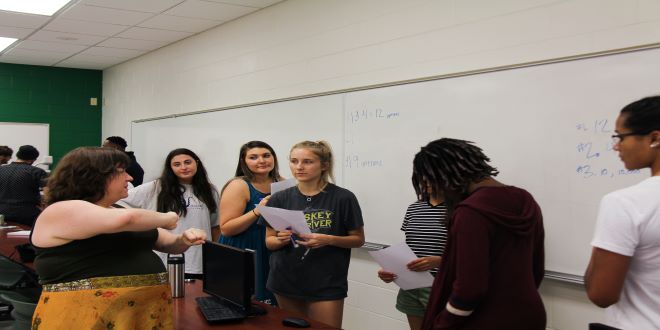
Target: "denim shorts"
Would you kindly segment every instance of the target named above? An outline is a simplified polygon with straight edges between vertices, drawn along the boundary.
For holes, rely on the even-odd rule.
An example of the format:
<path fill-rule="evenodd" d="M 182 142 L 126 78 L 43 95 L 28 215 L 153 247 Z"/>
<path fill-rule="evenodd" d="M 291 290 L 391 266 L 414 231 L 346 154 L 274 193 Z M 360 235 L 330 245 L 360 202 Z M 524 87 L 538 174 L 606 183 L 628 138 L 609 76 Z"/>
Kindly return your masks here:
<path fill-rule="evenodd" d="M 397 296 L 396 309 L 407 315 L 418 316 L 422 317 L 424 316 L 429 299 L 431 288 L 427 287 L 428 288 L 421 288 L 408 290 L 404 290 L 400 289 Z"/>

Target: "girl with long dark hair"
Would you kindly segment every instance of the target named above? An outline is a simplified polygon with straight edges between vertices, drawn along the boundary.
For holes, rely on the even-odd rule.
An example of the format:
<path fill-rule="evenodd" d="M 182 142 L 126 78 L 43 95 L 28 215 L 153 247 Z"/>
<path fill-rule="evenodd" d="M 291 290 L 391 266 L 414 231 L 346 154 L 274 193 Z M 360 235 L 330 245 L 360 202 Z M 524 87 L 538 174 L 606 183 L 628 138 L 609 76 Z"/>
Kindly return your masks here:
<path fill-rule="evenodd" d="M 161 212 L 175 212 L 180 216 L 180 220 L 172 233 L 178 234 L 189 228 L 199 228 L 205 231 L 208 237 L 217 237 L 218 229 L 218 221 L 217 208 L 218 193 L 213 184 L 209 181 L 206 170 L 200 158 L 191 150 L 184 148 L 178 148 L 170 152 L 166 158 L 161 176 L 156 180 L 145 183 L 129 191 L 129 196 L 119 203 L 132 207 L 154 210 Z M 185 252 L 185 272 L 187 278 L 201 278 L 202 271 L 202 250 L 200 246 L 196 246 Z M 165 263 L 166 254 L 159 254 Z"/>
<path fill-rule="evenodd" d="M 265 227 L 257 222 L 260 213 L 255 208 L 257 204 L 265 204 L 270 194 L 271 184 L 282 179 L 278 171 L 278 163 L 276 154 L 272 147 L 263 141 L 250 141 L 241 146 L 235 176 L 223 188 L 220 201 L 220 227 L 222 234 L 219 242 L 236 247 L 256 250 L 256 282 L 255 295 L 257 300 L 271 304 L 276 304 L 275 298 L 266 288 L 266 281 L 269 270 L 269 259 L 270 253 L 265 245 Z"/>

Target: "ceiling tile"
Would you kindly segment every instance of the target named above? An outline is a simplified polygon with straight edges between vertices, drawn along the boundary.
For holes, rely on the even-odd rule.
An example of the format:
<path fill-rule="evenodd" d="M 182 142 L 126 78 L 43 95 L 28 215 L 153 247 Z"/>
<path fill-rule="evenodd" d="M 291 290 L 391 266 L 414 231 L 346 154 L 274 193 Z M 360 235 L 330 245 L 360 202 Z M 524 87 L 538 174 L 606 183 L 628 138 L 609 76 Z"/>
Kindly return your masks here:
<path fill-rule="evenodd" d="M 284 1 L 282 0 L 207 0 L 205 1 L 218 2 L 237 5 L 251 7 L 260 8 L 264 8 L 279 2 Z"/>
<path fill-rule="evenodd" d="M 93 69 L 101 70 L 139 56 L 200 32 L 281 1 L 282 0 L 76 0 L 63 10 L 51 17 L 47 16 L 0 11 L 0 36 L 12 37 L 20 39 L 0 57 L 0 62 Z"/>
<path fill-rule="evenodd" d="M 3 26 L 9 26 L 27 28 L 37 28 L 49 21 L 51 17 L 47 16 L 27 14 L 11 12 L 3 11 L 0 10 L 0 21 Z"/>
<path fill-rule="evenodd" d="M 167 42 L 172 42 L 188 37 L 194 33 L 186 32 L 174 31 L 155 29 L 143 28 L 137 27 L 133 27 L 116 36 L 119 37 L 132 39 L 149 40 Z"/>
<path fill-rule="evenodd" d="M 57 67 L 70 68 L 82 69 L 97 70 L 103 70 L 107 68 L 113 66 L 111 65 L 106 65 L 94 63 L 79 62 L 69 61 L 63 61 L 65 62 L 60 62 L 53 66 Z"/>
<path fill-rule="evenodd" d="M 80 65 L 86 68 L 90 68 L 90 67 L 102 69 L 122 62 L 126 61 L 126 58 L 122 58 L 107 56 L 100 56 L 84 54 L 79 54 L 66 59 L 56 65 L 59 66 L 63 66 L 80 67 L 76 65 Z"/>
<path fill-rule="evenodd" d="M 80 53 L 87 55 L 94 55 L 109 56 L 121 58 L 128 59 L 139 56 L 147 52 L 146 50 L 121 49 L 121 48 L 97 47 L 91 47 Z"/>
<path fill-rule="evenodd" d="M 76 20 L 61 18 L 56 18 L 45 26 L 43 29 L 51 31 L 63 32 L 78 33 L 82 31 L 86 34 L 104 36 L 113 36 L 128 28 L 130 26 L 123 25 L 109 24 L 96 22 Z"/>
<path fill-rule="evenodd" d="M 196 33 L 209 29 L 222 23 L 221 21 L 208 20 L 204 19 L 196 19 L 184 17 L 164 15 L 159 15 L 139 24 L 140 27 L 152 28 L 176 31 L 180 31 Z"/>
<path fill-rule="evenodd" d="M 51 66 L 60 61 L 59 60 L 44 58 L 31 58 L 20 56 L 12 56 L 4 55 L 0 57 L 0 62 L 5 63 L 11 63 L 28 65 Z"/>
<path fill-rule="evenodd" d="M 110 38 L 98 44 L 97 46 L 107 47 L 128 49 L 141 50 L 149 51 L 157 49 L 164 46 L 168 44 L 167 42 L 146 40 L 142 40 L 121 38 Z"/>
<path fill-rule="evenodd" d="M 18 57 L 29 58 L 44 59 L 49 61 L 53 60 L 56 61 L 60 61 L 72 55 L 70 54 L 59 52 L 52 52 L 41 50 L 22 49 L 18 48 L 12 48 L 0 58 L 9 57 Z"/>
<path fill-rule="evenodd" d="M 88 48 L 88 46 L 78 45 L 66 43 L 56 42 L 48 42 L 32 40 L 23 40 L 18 43 L 15 47 L 21 49 L 40 50 L 65 53 L 72 54 L 76 53 Z"/>
<path fill-rule="evenodd" d="M 137 1 L 133 0 L 85 0 L 81 2 L 84 4 L 117 9 L 145 12 L 154 13 L 159 13 L 184 1 L 185 0 L 141 0 Z"/>
<path fill-rule="evenodd" d="M 97 22 L 122 25 L 134 25 L 145 20 L 154 14 L 132 11 L 122 10 L 92 6 L 77 5 L 70 8 L 63 13 L 61 17 L 65 18 Z"/>
<path fill-rule="evenodd" d="M 228 4 L 211 2 L 196 0 L 189 0 L 163 13 L 167 15 L 195 18 L 200 18 L 212 20 L 225 21 L 231 20 L 256 10 L 257 8 L 232 5 Z"/>
<path fill-rule="evenodd" d="M 0 36 L 5 37 L 21 39 L 26 37 L 32 33 L 36 29 L 29 28 L 25 28 L 6 26 L 1 26 L 0 24 Z"/>
<path fill-rule="evenodd" d="M 28 40 L 33 40 L 53 42 L 58 42 L 74 44 L 81 45 L 94 45 L 106 39 L 106 37 L 81 34 L 60 32 L 57 32 L 41 30 L 30 36 Z"/>

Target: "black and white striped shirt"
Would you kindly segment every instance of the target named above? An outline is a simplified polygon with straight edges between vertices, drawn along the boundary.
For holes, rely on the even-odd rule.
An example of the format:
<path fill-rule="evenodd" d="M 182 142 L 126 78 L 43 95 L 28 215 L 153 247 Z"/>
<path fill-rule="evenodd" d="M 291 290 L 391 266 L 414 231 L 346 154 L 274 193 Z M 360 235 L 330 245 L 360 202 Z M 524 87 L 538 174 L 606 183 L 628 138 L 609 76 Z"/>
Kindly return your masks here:
<path fill-rule="evenodd" d="M 434 206 L 422 201 L 417 201 L 408 206 L 401 229 L 405 234 L 407 244 L 418 257 L 437 256 L 443 256 L 447 239 L 447 209 L 444 203 Z M 437 273 L 438 269 L 435 268 L 430 271 L 433 276 Z"/>

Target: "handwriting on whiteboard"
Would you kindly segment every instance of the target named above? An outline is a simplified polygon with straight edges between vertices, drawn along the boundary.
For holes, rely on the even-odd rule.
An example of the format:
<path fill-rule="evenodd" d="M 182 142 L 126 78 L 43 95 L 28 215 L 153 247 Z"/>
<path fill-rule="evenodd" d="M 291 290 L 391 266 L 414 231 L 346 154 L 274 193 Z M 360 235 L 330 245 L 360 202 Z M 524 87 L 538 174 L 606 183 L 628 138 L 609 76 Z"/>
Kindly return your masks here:
<path fill-rule="evenodd" d="M 389 120 L 394 119 L 400 116 L 400 112 L 389 112 L 380 108 L 369 109 L 365 106 L 363 108 L 347 112 L 350 117 L 351 123 L 356 123 L 369 120 Z"/>
<path fill-rule="evenodd" d="M 616 152 L 610 136 L 614 134 L 613 123 L 607 119 L 597 119 L 592 122 L 585 122 L 577 123 L 575 127 L 579 133 L 580 139 L 575 145 L 575 151 L 579 156 L 579 163 L 575 165 L 575 174 L 585 179 L 598 178 L 613 178 L 619 176 L 641 174 L 640 170 L 629 170 L 625 169 L 622 162 L 615 165 L 611 164 L 604 160 L 609 155 Z"/>
<path fill-rule="evenodd" d="M 382 159 L 365 159 L 355 154 L 351 154 L 346 156 L 344 162 L 344 167 L 349 169 L 356 168 L 365 168 L 382 167 L 384 163 Z"/>

